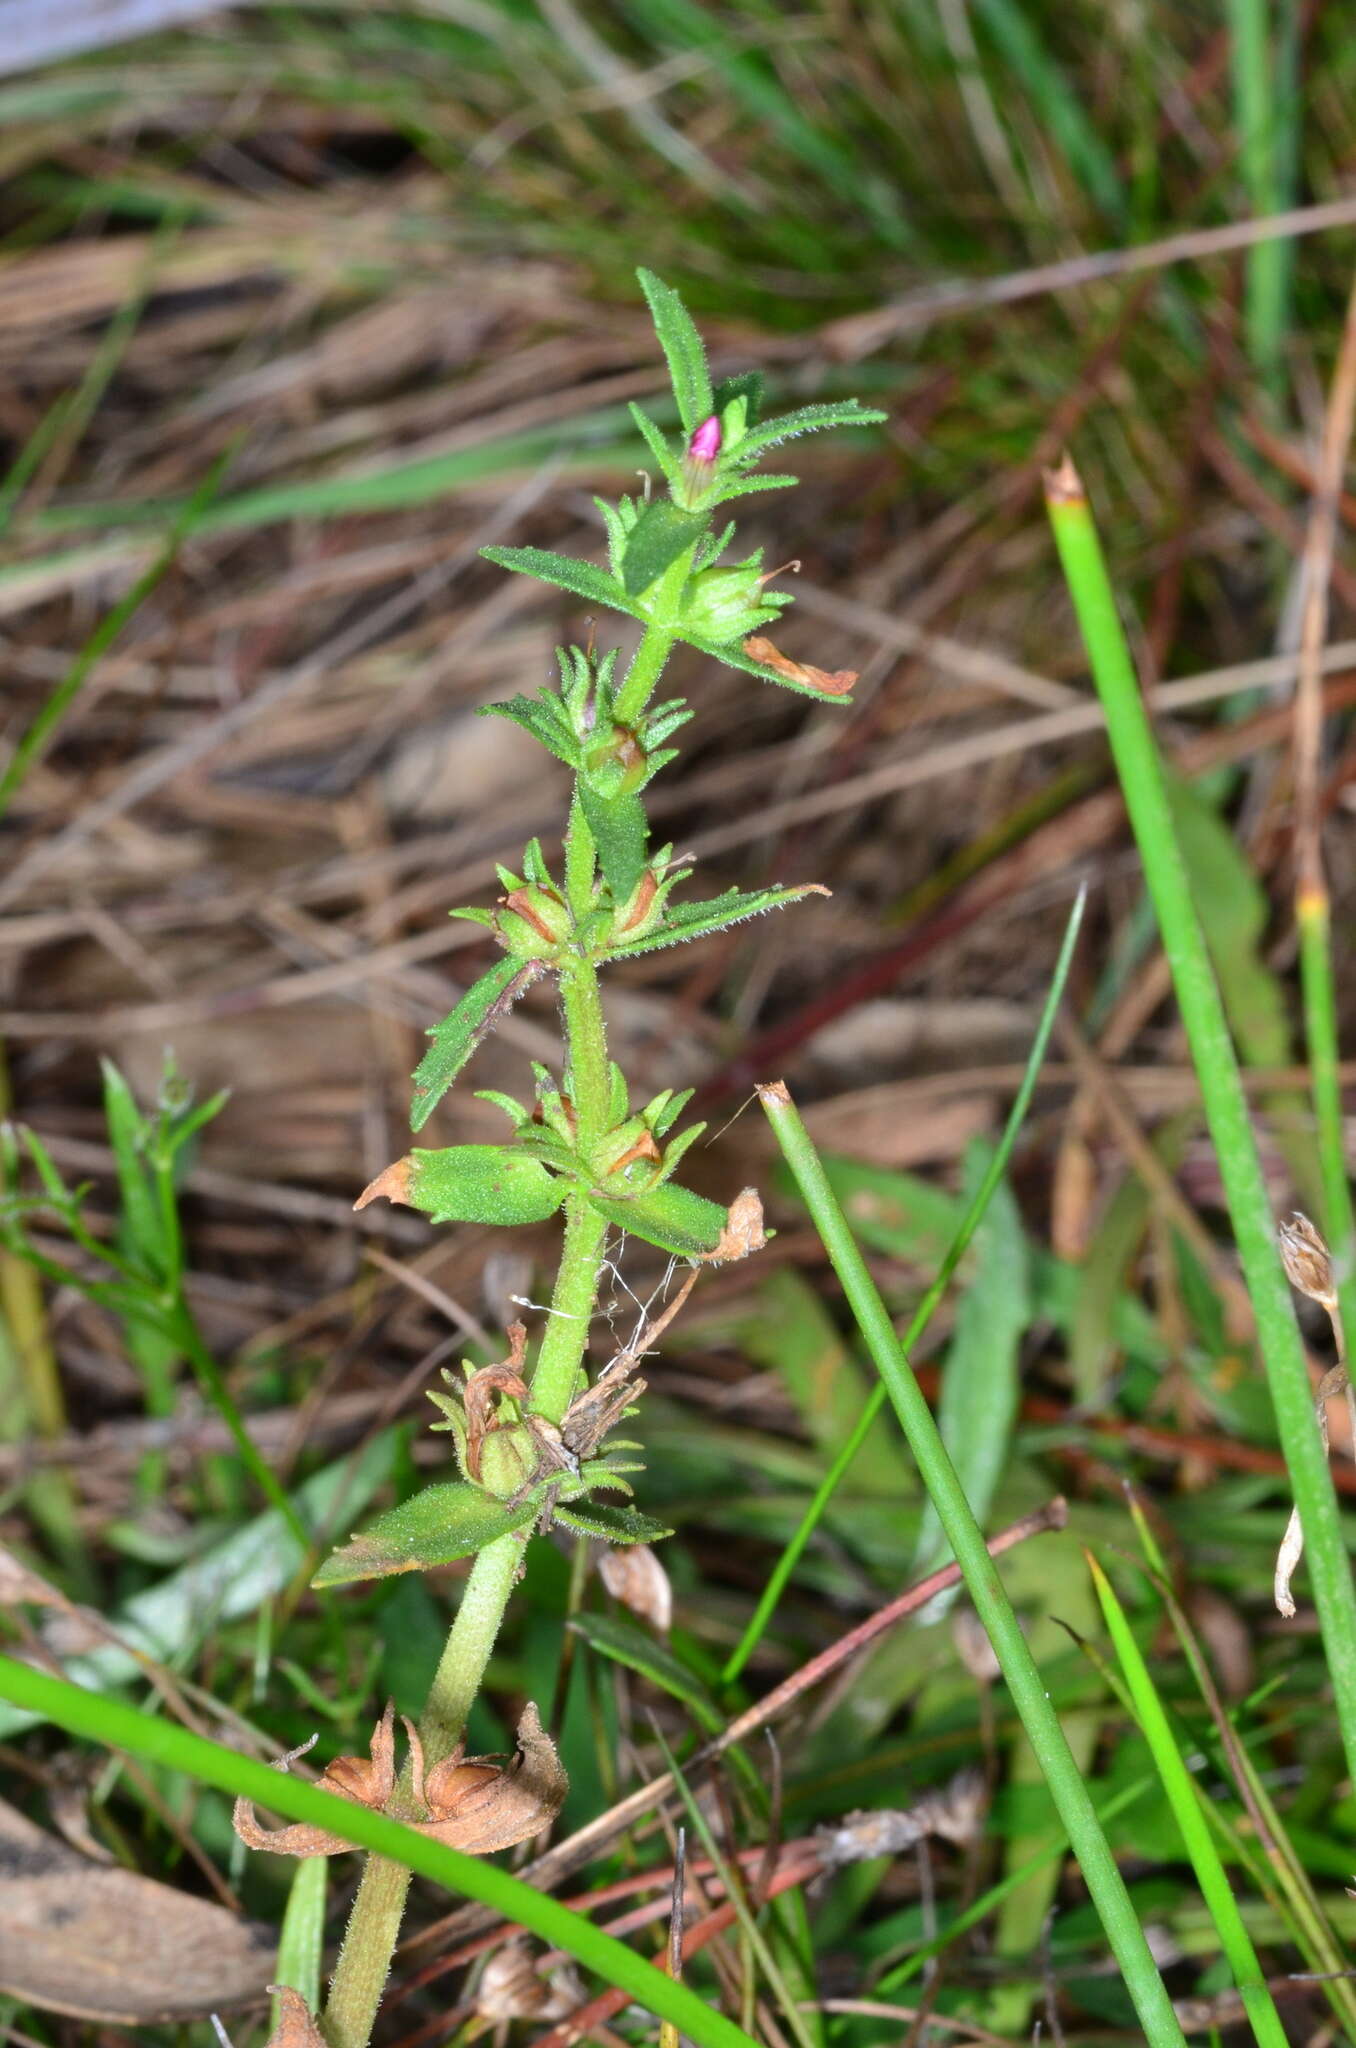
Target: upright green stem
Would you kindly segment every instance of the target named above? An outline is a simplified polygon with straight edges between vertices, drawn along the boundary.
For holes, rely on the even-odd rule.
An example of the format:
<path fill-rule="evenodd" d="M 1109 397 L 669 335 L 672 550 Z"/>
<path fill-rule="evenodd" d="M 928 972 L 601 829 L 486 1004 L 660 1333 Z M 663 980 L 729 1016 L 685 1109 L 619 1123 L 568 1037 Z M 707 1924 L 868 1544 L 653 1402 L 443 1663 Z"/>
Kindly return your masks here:
<path fill-rule="evenodd" d="M 619 725 L 632 725 L 639 718 L 655 688 L 675 641 L 675 634 L 652 625 L 646 628 L 615 701 L 614 718 Z M 680 591 L 691 566 L 690 552 L 678 559 L 660 580 L 660 591 L 665 592 L 672 581 Z"/>
<path fill-rule="evenodd" d="M 1047 487 L 1052 525 L 1106 719 L 1111 746 L 1172 973 L 1255 1317 L 1258 1340 L 1303 1533 L 1348 1769 L 1356 1776 L 1356 1594 L 1340 1528 L 1337 1500 L 1314 1418 L 1304 1353 L 1275 1240 L 1274 1224 L 1246 1099 L 1220 996 L 1193 904 L 1154 741 L 1086 498 L 1074 468 L 1066 461 Z"/>
<path fill-rule="evenodd" d="M 527 1535 L 518 1531 L 489 1544 L 477 1554 L 432 1684 L 420 1730 L 427 1765 L 432 1766 L 456 1747 L 483 1679 L 522 1560 Z M 400 1929 L 411 1873 L 404 1867 L 370 1855 L 354 1904 L 322 2024 L 329 2048 L 367 2048 Z M 560 1264 L 531 1383 L 532 1409 L 559 1425 L 576 1391 L 595 1303 L 607 1222 L 574 1194 L 565 1203 L 565 1233 Z M 571 1093 L 583 1149 L 605 1129 L 610 1092 L 608 1058 L 598 978 L 592 963 L 580 957 L 560 973 Z M 577 802 L 572 813 L 566 887 L 577 917 L 591 898 L 594 854 L 592 841 Z"/>
<path fill-rule="evenodd" d="M 759 1089 L 763 1107 L 845 1293 L 854 1318 L 885 1385 L 980 1620 L 991 1643 L 1149 2041 L 1156 2048 L 1184 2043 L 1182 2032 L 1079 1769 L 937 1427 L 806 1129 L 782 1084 Z"/>

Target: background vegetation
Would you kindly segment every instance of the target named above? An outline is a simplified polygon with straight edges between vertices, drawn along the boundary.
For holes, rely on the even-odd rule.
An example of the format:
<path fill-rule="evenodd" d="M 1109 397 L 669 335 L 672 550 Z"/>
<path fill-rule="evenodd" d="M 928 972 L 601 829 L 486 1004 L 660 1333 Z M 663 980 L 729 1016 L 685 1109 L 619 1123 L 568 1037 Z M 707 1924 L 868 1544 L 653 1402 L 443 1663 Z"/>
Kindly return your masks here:
<path fill-rule="evenodd" d="M 1186 2026 L 1247 2040 L 1238 1947 L 1182 1815 L 1198 1809 L 1288 2039 L 1353 2039 L 1356 1809 L 1304 1574 L 1294 1622 L 1275 1615 L 1271 1571 L 1292 1498 L 1189 1054 L 1041 496 L 1042 470 L 1074 451 L 1166 758 L 1174 824 L 1240 1056 L 1273 1207 L 1333 1219 L 1305 1052 L 1295 918 L 1293 696 L 1310 508 L 1353 263 L 1356 52 L 1340 7 L 1047 7 L 1009 0 L 843 5 L 263 5 L 2 82 L 0 623 L 7 680 L 0 1014 L 18 1142 L 10 1188 L 47 1194 L 0 1260 L 0 1460 L 10 1642 L 266 1759 L 321 1729 L 318 1760 L 364 1747 L 383 1699 L 417 1712 L 458 1595 L 458 1571 L 309 1593 L 301 1535 L 332 1543 L 446 1463 L 422 1391 L 443 1361 L 502 1355 L 501 1327 L 550 1283 L 553 1232 L 443 1231 L 354 1195 L 406 1145 L 410 1069 L 489 949 L 446 909 L 494 894 L 494 862 L 562 828 L 565 776 L 480 703 L 540 686 L 579 608 L 477 559 L 489 543 L 602 554 L 591 491 L 627 489 L 647 459 L 625 407 L 663 387 L 637 262 L 683 289 L 723 376 L 765 361 L 781 404 L 858 393 L 889 426 L 804 444 L 798 494 L 750 501 L 749 536 L 800 565 L 782 644 L 801 660 L 862 671 L 850 707 L 810 704 L 683 655 L 672 674 L 697 713 L 653 808 L 704 886 L 827 883 L 832 898 L 611 971 L 613 1048 L 639 1087 L 696 1084 L 714 1133 L 685 1171 L 721 1201 L 757 1179 L 780 1234 L 759 1258 L 705 1277 L 646 1371 L 644 1508 L 675 1523 L 667 1639 L 567 1550 L 537 1541 L 471 1739 L 500 1749 L 529 1696 L 558 1730 L 571 1779 L 566 1835 L 663 1766 L 657 1738 L 689 1751 L 947 1554 L 888 1410 L 873 1423 L 755 1646 L 738 1648 L 777 1559 L 860 1416 L 872 1373 L 750 1089 L 786 1075 L 900 1329 L 935 1276 L 1015 1097 L 1079 887 L 1089 896 L 1057 1034 L 1008 1171 L 915 1359 L 986 1529 L 1068 1496 L 1069 1528 L 1019 1544 L 1002 1569 Z M 718 1860 L 744 1853 L 760 1922 L 717 1927 L 687 1978 L 760 2039 L 825 2042 L 1136 2038 L 1131 2007 L 969 1609 L 942 1599 L 800 1691 L 711 1810 Z M 27 1817 L 154 1879 L 276 1924 L 291 1870 L 238 1851 L 224 1798 L 161 1761 L 121 1766 L 4 1706 L 8 1794 Z M 247 1938 L 203 1937 L 224 1974 L 192 2002 L 188 1954 L 157 1893 L 137 1923 L 166 2002 L 83 1980 L 73 2015 L 4 1958 L 12 2039 L 211 2041 L 202 2010 L 271 1981 Z M 464 2040 L 537 1997 L 483 1981 L 483 1929 L 421 1884 L 380 2039 Z M 1341 1040 L 1350 1044 L 1355 569 L 1339 499 L 1318 781 Z M 579 1866 L 560 1892 L 656 1955 L 667 1937 L 669 1841 L 647 1820 Z M 556 1034 L 533 994 L 482 1054 L 475 1084 L 514 1087 Z M 597 1355 L 634 1331 L 665 1262 L 633 1242 L 615 1264 Z M 819 1829 L 862 1807 L 914 1816 L 830 1876 Z M 438 1109 L 438 1143 L 500 1137 L 498 1114 L 463 1090 Z M 336 1936 L 357 1865 L 338 1858 L 308 1924 Z M 1219 231 L 1291 206 L 1306 210 L 1289 241 Z M 654 2023 L 623 1999 L 589 2024 L 640 2042 Z M 707 1862 L 686 1917 L 720 1914 L 726 1888 Z M 259 2001 L 228 2023 L 239 2048 L 268 2032 Z M 1342 1416 L 1332 1414 L 1338 1488 L 1356 1487 Z M 183 1100 L 230 1099 L 196 1129 Z"/>

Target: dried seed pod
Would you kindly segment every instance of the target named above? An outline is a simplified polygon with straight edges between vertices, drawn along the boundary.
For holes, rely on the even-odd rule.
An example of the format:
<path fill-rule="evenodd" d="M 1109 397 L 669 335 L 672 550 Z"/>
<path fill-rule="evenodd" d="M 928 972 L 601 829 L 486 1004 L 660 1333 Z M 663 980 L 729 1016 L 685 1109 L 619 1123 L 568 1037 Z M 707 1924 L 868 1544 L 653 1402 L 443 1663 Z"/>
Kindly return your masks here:
<path fill-rule="evenodd" d="M 1331 1254 L 1322 1236 L 1309 1218 L 1296 1210 L 1278 1226 L 1277 1236 L 1283 1264 L 1288 1278 L 1297 1291 L 1330 1310 L 1336 1305 L 1336 1293 Z"/>
<path fill-rule="evenodd" d="M 569 1965 L 558 1965 L 544 1976 L 540 1971 L 526 1942 L 512 1940 L 496 1951 L 487 1961 L 474 1996 L 476 2015 L 493 2023 L 522 2019 L 563 2020 L 585 2001 L 587 1994 L 581 1980 Z"/>
<path fill-rule="evenodd" d="M 433 1769 L 425 1783 L 422 1742 L 411 1721 L 403 1718 L 410 1747 L 411 1778 L 416 1804 L 424 1806 L 430 1818 L 412 1824 L 418 1832 L 470 1854 L 489 1854 L 532 1837 L 556 1818 L 569 1786 L 553 1743 L 543 1730 L 536 1707 L 529 1702 L 518 1724 L 518 1755 L 505 1766 L 490 1758 L 465 1758 L 461 1745 Z M 387 1812 L 394 1792 L 394 1709 L 390 1703 L 374 1732 L 370 1760 L 349 1755 L 334 1760 L 322 1778 L 322 1787 L 372 1811 Z M 260 1823 L 250 1800 L 237 1800 L 232 1821 L 237 1834 L 249 1847 L 295 1856 L 335 1854 L 355 1846 L 342 1835 L 304 1822 L 269 1830 Z M 278 1760 L 276 1767 L 283 1772 L 310 1743 Z"/>
<path fill-rule="evenodd" d="M 605 1548 L 597 1557 L 597 1570 L 607 1590 L 633 1613 L 662 1635 L 667 1635 L 672 1621 L 672 1591 L 667 1572 L 647 1543 Z"/>

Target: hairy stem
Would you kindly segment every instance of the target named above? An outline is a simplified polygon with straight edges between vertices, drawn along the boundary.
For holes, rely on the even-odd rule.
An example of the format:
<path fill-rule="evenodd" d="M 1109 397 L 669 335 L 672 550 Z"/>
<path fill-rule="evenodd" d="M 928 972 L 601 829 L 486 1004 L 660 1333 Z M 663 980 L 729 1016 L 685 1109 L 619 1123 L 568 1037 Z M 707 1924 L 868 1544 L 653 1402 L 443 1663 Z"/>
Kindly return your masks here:
<path fill-rule="evenodd" d="M 478 1552 L 437 1670 L 420 1727 L 428 1765 L 448 1755 L 460 1739 L 494 1647 L 520 1566 L 527 1535 L 515 1531 Z M 411 1875 L 404 1867 L 372 1855 L 364 1871 L 333 1980 L 322 2026 L 329 2048 L 367 2048 L 399 1932 Z M 532 1379 L 532 1407 L 558 1425 L 573 1397 L 583 1361 L 596 1295 L 607 1223 L 577 1194 L 565 1203 L 565 1239 L 550 1308 Z M 581 958 L 561 973 L 561 986 L 571 1090 L 583 1149 L 606 1128 L 610 1090 L 603 1016 L 596 970 Z M 576 803 L 571 822 L 573 859 L 568 881 L 577 916 L 592 895 L 593 844 Z M 408 1786 L 403 1777 L 397 1800 Z"/>

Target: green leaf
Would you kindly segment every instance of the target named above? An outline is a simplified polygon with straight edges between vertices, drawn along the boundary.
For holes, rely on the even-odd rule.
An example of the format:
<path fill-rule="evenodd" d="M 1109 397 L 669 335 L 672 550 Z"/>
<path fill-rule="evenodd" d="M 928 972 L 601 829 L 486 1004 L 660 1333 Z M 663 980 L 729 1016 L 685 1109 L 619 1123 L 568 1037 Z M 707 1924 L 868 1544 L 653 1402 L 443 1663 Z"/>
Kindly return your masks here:
<path fill-rule="evenodd" d="M 663 925 L 631 942 L 624 939 L 609 947 L 609 957 L 624 957 L 656 950 L 710 934 L 748 918 L 797 901 L 811 894 L 825 893 L 817 884 L 752 892 L 730 891 L 720 897 L 691 904 L 667 905 Z"/>
<path fill-rule="evenodd" d="M 519 695 L 511 699 L 478 707 L 476 715 L 501 717 L 516 723 L 569 767 L 578 768 L 579 748 L 574 735 L 564 718 L 558 697 L 548 693 L 534 699 Z"/>
<path fill-rule="evenodd" d="M 702 1726 L 713 1733 L 721 1724 L 721 1718 L 705 1685 L 668 1647 L 638 1625 L 617 1615 L 578 1614 L 569 1625 L 595 1650 L 647 1678 L 658 1687 L 689 1706 Z"/>
<path fill-rule="evenodd" d="M 539 963 L 524 963 L 511 956 L 501 960 L 469 988 L 451 1013 L 427 1033 L 432 1043 L 413 1075 L 414 1095 L 410 1115 L 411 1130 L 418 1131 L 487 1033 L 501 1020 L 521 994 L 543 971 Z"/>
<path fill-rule="evenodd" d="M 305 1550 L 278 1510 L 268 1509 L 192 1559 L 188 1564 L 133 1596 L 109 1616 L 115 1638 L 65 1662 L 70 1677 L 89 1692 L 102 1693 L 145 1680 L 145 1658 L 177 1668 L 189 1668 L 203 1640 L 256 1612 L 284 1592 L 306 1560 Z M 388 1483 L 398 1456 L 401 1432 L 388 1428 L 355 1453 L 345 1453 L 299 1486 L 293 1501 L 317 1546 L 329 1538 L 340 1515 L 360 1517 L 379 1488 Z M 0 1704 L 0 1739 L 6 1740 L 41 1718 Z"/>
<path fill-rule="evenodd" d="M 566 1194 L 566 1184 L 550 1174 L 538 1161 L 512 1146 L 483 1144 L 450 1147 L 434 1151 L 415 1150 L 409 1155 L 411 1164 L 406 1199 L 437 1222 L 477 1222 L 504 1226 L 542 1221 L 554 1214 Z"/>
<path fill-rule="evenodd" d="M 591 1193 L 587 1197 L 594 1210 L 625 1231 L 663 1250 L 685 1257 L 703 1257 L 716 1249 L 727 1223 L 727 1210 L 693 1192 L 670 1182 L 634 1197 L 613 1198 Z"/>
<path fill-rule="evenodd" d="M 713 412 L 713 398 L 703 343 L 678 293 L 649 271 L 641 267 L 636 273 L 649 305 L 656 333 L 667 360 L 674 394 L 687 436 Z"/>
<path fill-rule="evenodd" d="M 709 522 L 705 516 L 684 512 L 669 499 L 659 499 L 649 505 L 641 515 L 626 541 L 622 565 L 622 582 L 629 596 L 639 596 L 706 532 Z"/>
<path fill-rule="evenodd" d="M 310 1582 L 317 1588 L 429 1569 L 471 1554 L 532 1520 L 538 1509 L 532 1501 L 513 1508 L 469 1482 L 459 1481 L 430 1486 L 376 1519 L 372 1525 L 327 1559 Z"/>
<path fill-rule="evenodd" d="M 615 580 L 601 567 L 533 547 L 491 547 L 480 550 L 484 558 L 509 571 L 527 574 L 566 590 L 590 603 L 601 604 L 639 617 Z"/>
<path fill-rule="evenodd" d="M 621 792 L 610 798 L 602 796 L 582 778 L 577 788 L 584 815 L 594 839 L 603 873 L 616 901 L 625 903 L 639 882 L 645 866 L 648 824 L 643 804 L 635 792 Z"/>
<path fill-rule="evenodd" d="M 887 413 L 863 407 L 854 399 L 840 402 L 810 405 L 751 429 L 737 445 L 734 456 L 740 461 L 787 440 L 812 432 L 843 426 L 864 426 L 886 422 Z"/>
<path fill-rule="evenodd" d="M 582 1532 L 618 1545 L 627 1545 L 659 1541 L 674 1534 L 672 1528 L 628 1506 L 582 1499 L 555 1509 L 555 1518 Z"/>
<path fill-rule="evenodd" d="M 1028 1250 L 1020 1214 L 1007 1182 L 999 1182 L 974 1241 L 975 1276 L 960 1302 L 942 1376 L 937 1424 L 977 1521 L 985 1522 L 1007 1462 L 1020 1393 L 1020 1345 L 1031 1317 Z M 929 1502 L 924 1510 L 912 1572 L 923 1577 L 949 1555 L 935 1508 Z M 982 1183 L 991 1152 L 978 1142 L 967 1149 L 963 1195 L 970 1201 Z M 928 1618 L 937 1619 L 950 1601 L 931 1603 Z"/>
<path fill-rule="evenodd" d="M 660 428 L 640 407 L 632 403 L 629 409 L 652 455 L 669 483 L 676 484 L 681 480 L 681 465 L 674 457 Z"/>
<path fill-rule="evenodd" d="M 104 1113 L 117 1176 L 126 1249 L 144 1270 L 156 1275 L 163 1272 L 165 1249 L 162 1219 L 151 1189 L 146 1162 L 147 1124 L 123 1075 L 110 1059 L 102 1059 Z"/>

